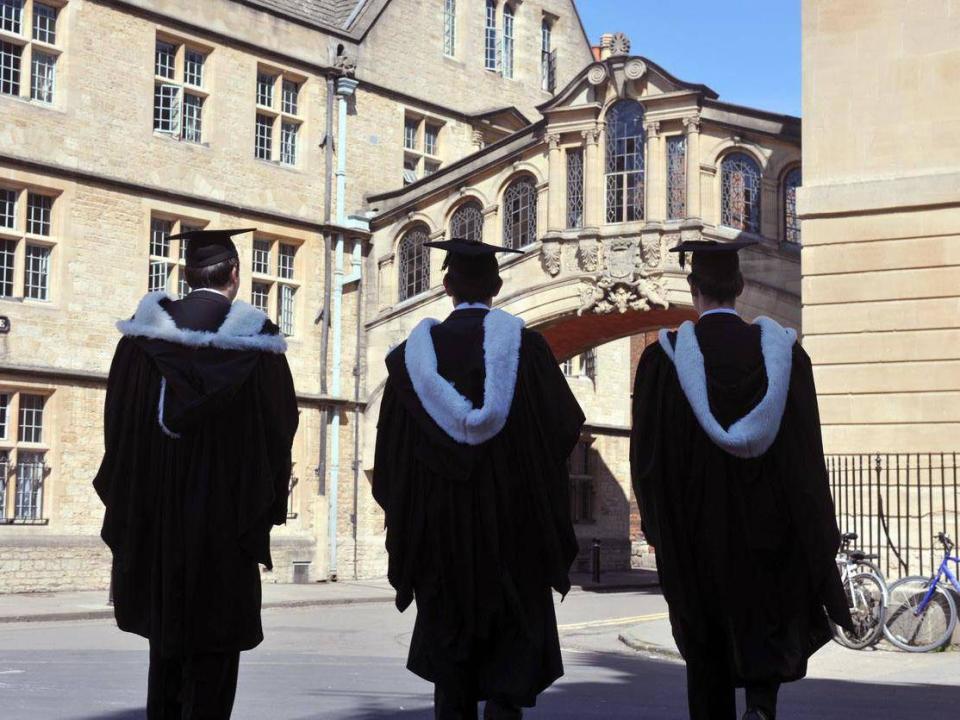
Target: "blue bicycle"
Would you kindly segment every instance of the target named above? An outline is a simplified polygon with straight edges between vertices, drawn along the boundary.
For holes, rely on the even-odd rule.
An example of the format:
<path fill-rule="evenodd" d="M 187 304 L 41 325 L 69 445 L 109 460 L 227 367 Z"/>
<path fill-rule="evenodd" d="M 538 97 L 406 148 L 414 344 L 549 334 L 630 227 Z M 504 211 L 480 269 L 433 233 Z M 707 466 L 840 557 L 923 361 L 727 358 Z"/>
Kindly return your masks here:
<path fill-rule="evenodd" d="M 950 640 L 958 621 L 956 604 L 950 592 L 950 585 L 960 594 L 960 581 L 950 567 L 950 563 L 955 563 L 960 573 L 960 557 L 950 556 L 955 544 L 944 532 L 936 537 L 945 548 L 945 556 L 937 572 L 931 577 L 913 576 L 904 578 L 889 586 L 889 603 L 884 633 L 886 639 L 902 650 L 910 652 L 926 652 L 940 648 Z"/>

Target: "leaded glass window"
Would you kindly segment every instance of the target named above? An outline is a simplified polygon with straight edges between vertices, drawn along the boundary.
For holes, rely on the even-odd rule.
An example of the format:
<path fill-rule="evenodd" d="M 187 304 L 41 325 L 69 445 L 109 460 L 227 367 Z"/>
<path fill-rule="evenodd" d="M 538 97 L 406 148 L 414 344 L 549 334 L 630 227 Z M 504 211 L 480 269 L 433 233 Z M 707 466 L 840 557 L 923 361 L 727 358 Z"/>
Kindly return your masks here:
<path fill-rule="evenodd" d="M 783 189 L 784 224 L 784 241 L 798 245 L 801 245 L 801 225 L 797 216 L 796 197 L 797 188 L 802 185 L 802 176 L 800 167 L 790 170 L 784 178 Z"/>
<path fill-rule="evenodd" d="M 256 308 L 264 312 L 268 312 L 270 287 L 269 284 L 264 283 L 252 282 L 251 304 Z"/>
<path fill-rule="evenodd" d="M 444 5 L 444 54 L 451 57 L 455 56 L 456 42 L 456 0 L 445 0 Z"/>
<path fill-rule="evenodd" d="M 45 103 L 52 103 L 54 98 L 56 60 L 55 56 L 34 49 L 32 54 L 31 99 Z"/>
<path fill-rule="evenodd" d="M 0 393 L 0 439 L 8 439 L 9 405 L 10 407 L 10 394 L 6 393 Z"/>
<path fill-rule="evenodd" d="M 297 164 L 297 141 L 299 128 L 299 124 L 285 122 L 281 124 L 280 161 L 283 164 L 293 166 Z"/>
<path fill-rule="evenodd" d="M 427 123 L 424 130 L 424 149 L 425 153 L 434 156 L 438 155 L 438 144 L 439 128 L 438 126 Z"/>
<path fill-rule="evenodd" d="M 429 249 L 424 245 L 429 239 L 429 234 L 426 226 L 418 226 L 406 232 L 398 245 L 399 301 L 408 299 L 428 290 L 430 286 Z"/>
<path fill-rule="evenodd" d="M 487 0 L 485 12 L 484 45 L 484 61 L 486 69 L 495 71 L 499 68 L 497 61 L 498 57 L 496 19 L 496 9 L 497 5 L 495 0 Z"/>
<path fill-rule="evenodd" d="M 0 240 L 0 297 L 13 297 L 14 293 L 14 277 L 16 250 L 17 242 L 12 240 Z"/>
<path fill-rule="evenodd" d="M 28 193 L 28 198 L 27 233 L 40 236 L 49 236 L 51 232 L 51 221 L 53 198 L 49 196 L 35 193 Z"/>
<path fill-rule="evenodd" d="M 292 80 L 284 79 L 282 83 L 282 111 L 287 114 L 296 115 L 298 112 L 298 103 L 300 84 Z"/>
<path fill-rule="evenodd" d="M 0 188 L 0 227 L 14 229 L 16 225 L 16 206 L 18 194 L 15 190 Z"/>
<path fill-rule="evenodd" d="M 18 451 L 17 471 L 15 501 L 15 520 L 39 520 L 42 516 L 42 491 L 45 467 L 44 456 L 43 452 L 32 452 Z"/>
<path fill-rule="evenodd" d="M 198 143 L 202 143 L 202 114 L 203 98 L 190 94 L 186 94 L 184 98 L 183 111 L 183 118 L 182 137 L 186 142 Z"/>
<path fill-rule="evenodd" d="M 517 249 L 525 247 L 535 242 L 537 238 L 537 190 L 535 180 L 531 177 L 527 176 L 513 182 L 506 190 L 504 198 L 503 241 L 506 247 Z"/>
<path fill-rule="evenodd" d="M 204 54 L 195 50 L 189 49 L 185 51 L 184 64 L 184 82 L 197 87 L 203 87 L 203 73 L 205 58 Z"/>
<path fill-rule="evenodd" d="M 255 158 L 263 160 L 272 160 L 272 146 L 273 118 L 267 115 L 257 114 L 256 117 L 255 142 Z"/>
<path fill-rule="evenodd" d="M 56 44 L 56 21 L 59 9 L 36 2 L 34 2 L 33 9 L 33 39 L 37 41 L 52 44 Z"/>
<path fill-rule="evenodd" d="M 151 225 L 149 252 L 150 258 L 148 276 L 148 292 L 166 291 L 172 265 L 169 261 L 170 253 L 170 241 L 169 236 L 172 232 L 173 222 L 169 220 L 158 218 L 151 218 Z"/>
<path fill-rule="evenodd" d="M 261 72 L 257 76 L 257 104 L 266 107 L 273 107 L 273 93 L 276 76 Z"/>
<path fill-rule="evenodd" d="M 162 83 L 155 86 L 154 115 L 154 130 L 158 132 L 167 133 L 178 135 L 180 131 L 180 112 L 181 108 L 180 95 L 180 86 Z"/>
<path fill-rule="evenodd" d="M 567 150 L 566 156 L 567 166 L 566 170 L 567 190 L 567 228 L 579 228 L 583 227 L 584 201 L 584 181 L 583 148 L 572 148 Z"/>
<path fill-rule="evenodd" d="M 483 225 L 484 221 L 482 207 L 478 201 L 467 201 L 458 208 L 452 217 L 450 229 L 451 237 L 473 241 L 482 241 Z"/>
<path fill-rule="evenodd" d="M 760 233 L 760 211 L 761 173 L 758 164 L 750 157 L 743 153 L 732 153 L 723 159 L 721 169 L 722 179 L 721 222 L 725 226 L 751 233 Z"/>
<path fill-rule="evenodd" d="M 290 244 L 282 243 L 279 245 L 278 266 L 278 275 L 281 279 L 294 280 L 294 264 L 297 246 Z"/>
<path fill-rule="evenodd" d="M 406 149 L 417 150 L 417 139 L 419 127 L 419 119 L 409 117 L 405 119 L 404 132 L 404 146 Z"/>
<path fill-rule="evenodd" d="M 167 79 L 173 79 L 175 70 L 175 58 L 176 48 L 173 44 L 161 41 L 157 41 L 155 51 L 155 75 Z"/>
<path fill-rule="evenodd" d="M 21 394 L 20 399 L 19 427 L 18 438 L 19 442 L 39 444 L 43 442 L 43 420 L 45 397 L 41 395 Z"/>
<path fill-rule="evenodd" d="M 270 274 L 270 254 L 271 242 L 264 240 L 254 240 L 253 247 L 253 261 L 252 272 L 265 275 Z"/>
<path fill-rule="evenodd" d="M 49 300 L 49 283 L 51 248 L 49 246 L 28 244 L 26 248 L 25 261 L 24 296 L 29 299 L 44 301 Z"/>
<path fill-rule="evenodd" d="M 295 327 L 295 317 L 294 313 L 295 307 L 294 303 L 296 288 L 288 285 L 280 285 L 278 299 L 278 323 L 281 333 L 286 336 L 293 336 Z"/>
<path fill-rule="evenodd" d="M 21 32 L 23 9 L 24 0 L 0 0 L 0 29 L 13 34 L 20 34 Z"/>
<path fill-rule="evenodd" d="M 686 148 L 686 137 L 682 135 L 667 137 L 667 219 L 683 219 L 686 215 L 686 167 L 687 163 Z"/>
<path fill-rule="evenodd" d="M 503 36 L 502 67 L 503 76 L 507 78 L 512 78 L 514 74 L 514 47 L 515 43 L 514 34 L 514 13 L 513 9 L 510 5 L 506 5 L 503 14 L 503 23 L 504 21 Z"/>
<path fill-rule="evenodd" d="M 14 96 L 19 95 L 21 74 L 21 59 L 22 47 L 5 41 L 0 41 L 0 93 Z"/>
<path fill-rule="evenodd" d="M 608 223 L 615 223 L 642 220 L 644 216 L 644 185 L 645 163 L 644 153 L 646 134 L 643 125 L 643 108 L 637 101 L 623 100 L 614 105 L 608 112 L 606 126 L 606 218 Z"/>
<path fill-rule="evenodd" d="M 541 85 L 542 89 L 549 92 L 553 92 L 555 88 L 555 56 L 552 51 L 552 27 L 549 21 L 543 20 L 541 26 Z"/>

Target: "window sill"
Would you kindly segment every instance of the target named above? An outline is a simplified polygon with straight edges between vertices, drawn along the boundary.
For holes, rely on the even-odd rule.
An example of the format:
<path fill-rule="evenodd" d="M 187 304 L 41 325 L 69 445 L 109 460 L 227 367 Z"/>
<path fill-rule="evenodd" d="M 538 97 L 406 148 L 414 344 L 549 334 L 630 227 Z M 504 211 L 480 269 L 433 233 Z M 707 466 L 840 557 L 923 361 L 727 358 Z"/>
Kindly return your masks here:
<path fill-rule="evenodd" d="M 0 40 L 13 43 L 21 47 L 24 47 L 30 43 L 29 38 L 22 34 L 18 34 L 5 30 L 0 30 Z M 20 25 L 23 27 L 29 27 L 29 24 L 22 20 Z"/>
<path fill-rule="evenodd" d="M 288 165 L 275 160 L 268 160 L 255 157 L 255 162 L 281 170 L 298 174 L 305 172 L 296 165 Z"/>
<path fill-rule="evenodd" d="M 58 107 L 56 101 L 57 94 L 55 91 L 54 96 L 54 102 L 47 102 L 35 100 L 27 95 L 16 95 L 5 93 L 0 94 L 0 98 L 19 102 L 27 106 L 60 113 L 64 115 L 64 110 Z"/>
<path fill-rule="evenodd" d="M 183 139 L 170 133 L 154 129 L 153 132 L 153 137 L 167 142 L 175 142 L 185 147 L 190 147 L 205 150 L 210 150 L 210 144 L 206 142 L 201 142 L 199 143 Z"/>
<path fill-rule="evenodd" d="M 49 524 L 49 519 L 45 518 L 37 519 L 15 518 L 5 518 L 0 520 L 0 525 L 20 525 L 41 526 L 45 526 Z"/>

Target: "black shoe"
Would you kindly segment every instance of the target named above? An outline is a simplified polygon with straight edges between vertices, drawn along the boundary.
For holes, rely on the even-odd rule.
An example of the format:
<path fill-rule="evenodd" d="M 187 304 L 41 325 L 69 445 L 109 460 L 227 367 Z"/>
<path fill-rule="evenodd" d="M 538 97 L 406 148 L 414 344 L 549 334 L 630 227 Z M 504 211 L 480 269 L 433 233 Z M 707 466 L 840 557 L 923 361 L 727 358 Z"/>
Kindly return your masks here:
<path fill-rule="evenodd" d="M 743 720 L 773 720 L 762 710 L 758 709 L 754 708 L 755 709 L 749 709 L 743 716 Z"/>

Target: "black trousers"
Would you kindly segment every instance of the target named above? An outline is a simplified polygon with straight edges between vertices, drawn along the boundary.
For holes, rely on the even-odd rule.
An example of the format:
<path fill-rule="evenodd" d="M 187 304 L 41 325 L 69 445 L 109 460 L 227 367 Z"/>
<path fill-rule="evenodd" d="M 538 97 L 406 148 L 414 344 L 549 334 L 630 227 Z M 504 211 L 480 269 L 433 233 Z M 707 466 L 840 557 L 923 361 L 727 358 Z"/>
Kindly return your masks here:
<path fill-rule="evenodd" d="M 151 642 L 148 684 L 147 709 L 147 720 L 228 720 L 231 716 L 237 685 L 240 652 L 199 654 L 184 658 L 163 658 Z"/>
<path fill-rule="evenodd" d="M 435 685 L 435 720 L 478 720 L 478 700 L 474 697 L 465 695 L 462 691 L 452 688 L 445 688 Z M 523 717 L 521 709 L 494 699 L 488 699 L 485 704 L 483 720 L 519 720 Z"/>
<path fill-rule="evenodd" d="M 724 664 L 707 660 L 698 659 L 687 661 L 687 683 L 690 720 L 737 720 L 736 688 L 729 677 Z M 763 711 L 770 720 L 775 720 L 779 682 L 749 684 L 745 688 L 747 709 L 758 709 Z"/>

